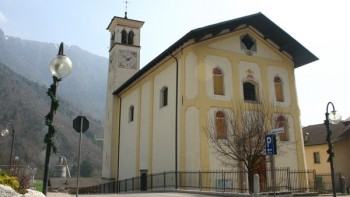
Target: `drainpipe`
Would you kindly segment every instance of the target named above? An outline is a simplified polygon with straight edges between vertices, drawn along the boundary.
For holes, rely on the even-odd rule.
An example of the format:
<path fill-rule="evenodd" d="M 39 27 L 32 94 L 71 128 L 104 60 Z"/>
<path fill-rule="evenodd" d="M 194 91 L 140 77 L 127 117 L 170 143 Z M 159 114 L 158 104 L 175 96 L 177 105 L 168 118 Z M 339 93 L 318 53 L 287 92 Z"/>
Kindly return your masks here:
<path fill-rule="evenodd" d="M 171 57 L 175 59 L 176 63 L 176 91 L 175 108 L 175 189 L 177 189 L 178 185 L 178 150 L 178 127 L 177 129 L 178 121 L 178 59 L 174 56 L 171 53 L 170 55 Z"/>
<path fill-rule="evenodd" d="M 116 176 L 117 186 L 117 192 L 115 193 L 119 193 L 120 191 L 119 184 L 120 186 L 119 181 L 119 171 L 120 167 L 119 169 L 120 157 L 120 136 L 121 120 L 121 114 L 122 100 L 120 96 L 116 96 L 119 97 L 119 116 L 118 133 L 118 151 L 117 166 L 117 170 L 116 168 L 117 172 Z M 112 134 L 113 132 L 113 119 L 112 121 Z"/>

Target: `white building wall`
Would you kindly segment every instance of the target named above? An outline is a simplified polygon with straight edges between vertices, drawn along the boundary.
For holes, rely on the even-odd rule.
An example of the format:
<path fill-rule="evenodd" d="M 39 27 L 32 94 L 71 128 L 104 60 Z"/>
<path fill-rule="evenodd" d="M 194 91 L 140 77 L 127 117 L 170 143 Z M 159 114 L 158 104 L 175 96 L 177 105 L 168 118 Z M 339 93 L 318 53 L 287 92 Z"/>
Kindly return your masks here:
<path fill-rule="evenodd" d="M 154 79 L 154 85 L 153 124 L 153 151 L 152 172 L 154 173 L 172 170 L 175 170 L 175 113 L 176 79 L 176 67 L 175 63 L 168 67 L 157 75 Z M 168 87 L 168 106 L 161 107 L 160 97 L 161 97 L 160 92 L 163 87 Z"/>
<path fill-rule="evenodd" d="M 201 169 L 201 165 L 200 160 L 201 162 L 200 153 L 200 140 L 201 130 L 199 124 L 200 124 L 199 115 L 199 110 L 198 108 L 193 106 L 194 107 L 189 107 L 186 111 L 185 117 L 186 123 L 185 122 L 186 143 L 186 170 L 191 171 L 193 171 Z"/>
<path fill-rule="evenodd" d="M 120 166 L 119 171 L 119 179 L 124 179 L 136 176 L 136 156 L 137 134 L 137 115 L 139 110 L 138 101 L 139 95 L 138 90 L 134 90 L 133 92 L 122 98 L 121 111 L 122 117 L 121 115 L 120 136 L 120 158 L 119 162 Z M 132 104 L 134 107 L 134 119 L 131 123 L 129 120 L 129 109 Z"/>
<path fill-rule="evenodd" d="M 151 104 L 150 89 L 151 89 L 150 82 L 146 82 L 142 87 L 141 94 L 141 110 L 140 131 L 140 169 L 148 169 L 149 155 L 149 132 L 150 124 L 149 126 L 150 120 L 150 108 Z"/>

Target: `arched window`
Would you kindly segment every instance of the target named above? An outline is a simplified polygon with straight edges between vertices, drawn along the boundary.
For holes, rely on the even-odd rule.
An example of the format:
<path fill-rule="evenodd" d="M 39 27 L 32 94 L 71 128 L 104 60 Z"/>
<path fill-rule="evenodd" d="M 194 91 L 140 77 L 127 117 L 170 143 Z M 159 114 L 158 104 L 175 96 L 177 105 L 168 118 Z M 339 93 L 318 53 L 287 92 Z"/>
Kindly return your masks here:
<path fill-rule="evenodd" d="M 256 86 L 253 82 L 247 81 L 243 83 L 243 88 L 244 100 L 249 101 L 257 101 L 256 88 Z"/>
<path fill-rule="evenodd" d="M 122 44 L 126 44 L 127 42 L 127 32 L 124 28 L 121 33 L 121 42 Z"/>
<path fill-rule="evenodd" d="M 217 139 L 226 139 L 227 137 L 226 123 L 225 118 L 225 113 L 221 111 L 217 111 L 219 112 L 216 112 L 215 117 L 215 121 L 216 135 Z"/>
<path fill-rule="evenodd" d="M 283 133 L 279 135 L 280 139 L 280 141 L 288 141 L 289 139 L 289 134 L 288 130 L 286 126 L 286 120 L 284 116 L 281 115 L 277 117 L 276 123 L 276 127 L 279 128 L 284 128 L 284 133 Z"/>
<path fill-rule="evenodd" d="M 163 107 L 168 105 L 168 88 L 166 87 L 164 87 L 161 89 L 160 96 L 161 94 L 160 103 L 161 101 L 160 106 Z"/>
<path fill-rule="evenodd" d="M 131 30 L 128 34 L 128 44 L 132 45 L 134 42 L 134 32 Z"/>
<path fill-rule="evenodd" d="M 217 95 L 224 95 L 224 82 L 222 70 L 219 68 L 217 67 L 213 69 L 213 80 L 214 94 Z"/>
<path fill-rule="evenodd" d="M 133 122 L 134 118 L 134 107 L 132 104 L 129 108 L 129 122 Z"/>
<path fill-rule="evenodd" d="M 275 89 L 276 101 L 279 102 L 284 102 L 283 87 L 282 79 L 278 76 L 275 76 L 274 79 L 274 85 Z"/>

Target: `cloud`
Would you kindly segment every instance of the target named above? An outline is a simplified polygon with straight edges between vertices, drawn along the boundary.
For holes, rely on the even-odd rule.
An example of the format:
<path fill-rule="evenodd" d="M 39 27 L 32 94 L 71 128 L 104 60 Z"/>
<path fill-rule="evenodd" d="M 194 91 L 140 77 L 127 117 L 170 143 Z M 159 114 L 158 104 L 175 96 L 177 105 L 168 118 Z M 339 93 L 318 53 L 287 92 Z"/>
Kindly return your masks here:
<path fill-rule="evenodd" d="M 0 23 L 6 23 L 7 21 L 7 19 L 4 14 L 0 11 Z"/>

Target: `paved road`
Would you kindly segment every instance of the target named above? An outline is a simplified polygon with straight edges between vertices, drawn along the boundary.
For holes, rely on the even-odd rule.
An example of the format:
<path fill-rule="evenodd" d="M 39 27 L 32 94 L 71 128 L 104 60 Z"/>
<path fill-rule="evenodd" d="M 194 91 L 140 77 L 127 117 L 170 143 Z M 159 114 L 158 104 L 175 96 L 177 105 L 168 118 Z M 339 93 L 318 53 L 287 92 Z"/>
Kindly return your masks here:
<path fill-rule="evenodd" d="M 116 194 L 80 194 L 77 196 L 82 197 L 214 197 L 211 195 L 212 196 L 200 194 L 178 193 L 172 192 L 165 192 L 155 193 L 151 192 L 153 193 L 136 193 Z M 59 193 L 55 193 L 49 192 L 47 196 L 48 197 L 76 197 L 76 195 L 74 194 Z M 337 196 L 342 197 L 350 197 L 350 195 L 338 194 L 337 195 Z M 318 197 L 330 197 L 333 195 L 329 194 L 325 194 L 327 195 L 321 195 Z"/>
<path fill-rule="evenodd" d="M 162 192 L 160 193 L 137 193 L 117 194 L 79 194 L 78 196 L 85 197 L 205 197 L 205 195 L 193 194 L 184 193 Z M 55 193 L 49 192 L 47 195 L 47 197 L 74 197 L 76 196 L 75 194 Z"/>

